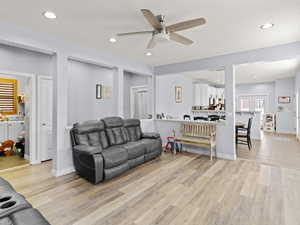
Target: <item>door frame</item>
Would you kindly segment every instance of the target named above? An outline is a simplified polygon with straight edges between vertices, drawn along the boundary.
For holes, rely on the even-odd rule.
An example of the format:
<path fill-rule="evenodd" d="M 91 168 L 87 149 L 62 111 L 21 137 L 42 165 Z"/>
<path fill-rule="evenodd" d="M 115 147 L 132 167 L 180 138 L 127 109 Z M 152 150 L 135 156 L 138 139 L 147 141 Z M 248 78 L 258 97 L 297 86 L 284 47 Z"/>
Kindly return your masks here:
<path fill-rule="evenodd" d="M 38 93 L 37 102 L 37 125 L 36 123 L 37 129 L 37 145 L 38 149 L 42 149 L 40 148 L 41 144 L 41 120 L 40 115 L 41 111 L 41 107 L 38 106 L 42 105 L 41 98 L 38 96 L 41 96 L 41 91 L 39 87 L 40 85 L 41 80 L 44 79 L 48 80 L 52 80 L 54 79 L 50 76 L 41 75 L 37 77 L 37 95 Z M 37 153 L 37 156 L 39 160 L 40 163 L 41 161 L 41 153 L 39 150 Z"/>
<path fill-rule="evenodd" d="M 29 119 L 30 117 L 29 130 L 29 144 L 30 142 L 29 151 L 29 163 L 32 164 L 37 164 L 41 163 L 38 156 L 37 147 L 37 74 L 24 73 L 11 71 L 0 70 L 0 75 L 21 76 L 29 78 L 31 86 L 31 97 L 30 112 Z"/>
<path fill-rule="evenodd" d="M 149 93 L 149 87 L 145 85 L 141 86 L 136 86 L 130 87 L 130 117 L 133 118 L 134 106 L 135 108 L 134 95 L 135 91 L 139 89 L 148 91 Z"/>

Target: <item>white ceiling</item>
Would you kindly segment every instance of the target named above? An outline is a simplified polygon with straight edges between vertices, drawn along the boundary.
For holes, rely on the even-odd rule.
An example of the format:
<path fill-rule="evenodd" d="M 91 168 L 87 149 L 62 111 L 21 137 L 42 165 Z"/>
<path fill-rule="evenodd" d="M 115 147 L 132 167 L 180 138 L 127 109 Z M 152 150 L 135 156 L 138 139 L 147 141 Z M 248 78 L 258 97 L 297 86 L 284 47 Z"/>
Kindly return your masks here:
<path fill-rule="evenodd" d="M 300 70 L 300 59 L 293 59 L 292 60 L 288 60 L 269 62 L 261 62 L 246 64 L 239 65 L 235 67 L 236 75 L 236 83 L 238 84 L 255 83 L 272 82 L 276 80 L 290 77 L 294 77 L 296 72 Z M 192 79 L 201 80 L 207 81 L 214 84 L 220 85 L 224 84 L 224 77 L 225 79 L 224 71 L 194 71 L 192 72 L 188 72 L 183 74 L 183 75 Z"/>
<path fill-rule="evenodd" d="M 0 15 L 0 21 L 37 32 L 40 32 L 60 38 L 70 43 L 99 50 L 126 57 L 151 65 L 160 65 L 201 58 L 288 43 L 300 40 L 300 0 L 228 0 L 224 1 L 216 0 L 191 0 L 187 1 L 179 0 L 149 0 L 111 1 L 89 0 L 82 1 L 74 0 L 28 0 L 24 1 L 16 0 L 1 0 Z M 172 24 L 181 21 L 199 17 L 205 17 L 207 21 L 206 25 L 195 29 L 179 32 L 195 41 L 193 45 L 187 47 L 171 42 L 162 44 L 154 49 L 151 57 L 144 56 L 145 47 L 150 38 L 149 34 L 133 37 L 121 37 L 116 44 L 111 44 L 107 40 L 119 32 L 126 32 L 144 30 L 151 28 L 140 12 L 141 7 L 150 9 L 156 14 L 162 14 L 166 15 L 167 24 Z M 54 21 L 46 20 L 41 13 L 46 10 L 54 11 L 58 18 Z M 275 24 L 274 28 L 262 31 L 258 26 L 267 22 L 271 22 Z"/>

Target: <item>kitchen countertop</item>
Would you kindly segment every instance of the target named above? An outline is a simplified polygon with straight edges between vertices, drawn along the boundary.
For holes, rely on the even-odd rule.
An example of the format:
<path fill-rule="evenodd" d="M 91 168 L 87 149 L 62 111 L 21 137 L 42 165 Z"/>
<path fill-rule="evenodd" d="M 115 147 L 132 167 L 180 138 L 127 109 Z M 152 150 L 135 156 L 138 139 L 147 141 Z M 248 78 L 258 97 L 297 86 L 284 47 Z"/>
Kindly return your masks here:
<path fill-rule="evenodd" d="M 0 121 L 0 123 L 23 123 L 26 121 L 22 120 L 16 120 L 12 121 Z"/>
<path fill-rule="evenodd" d="M 209 121 L 199 120 L 195 121 L 191 120 L 173 119 L 155 119 L 155 121 L 162 121 L 166 122 L 164 121 L 171 122 L 188 122 L 192 123 L 205 124 L 214 124 L 216 125 L 223 124 L 226 122 L 224 121 Z"/>

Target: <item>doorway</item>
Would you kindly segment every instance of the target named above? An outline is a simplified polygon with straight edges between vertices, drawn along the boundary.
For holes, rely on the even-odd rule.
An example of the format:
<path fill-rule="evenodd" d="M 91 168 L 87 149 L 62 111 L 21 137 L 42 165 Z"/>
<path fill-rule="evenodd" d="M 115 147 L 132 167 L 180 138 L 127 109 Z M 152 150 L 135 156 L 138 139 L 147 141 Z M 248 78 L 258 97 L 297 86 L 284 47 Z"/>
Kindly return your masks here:
<path fill-rule="evenodd" d="M 131 87 L 130 93 L 131 92 L 130 98 L 131 114 L 131 118 L 144 119 L 149 119 L 149 104 L 150 106 L 149 97 L 149 91 L 147 86 L 139 86 L 135 87 Z"/>
<path fill-rule="evenodd" d="M 0 73 L 0 125 L 1 129 L 0 136 L 0 170 L 12 169 L 16 167 L 29 165 L 30 157 L 29 147 L 30 137 L 29 133 L 31 109 L 32 89 L 32 80 L 30 76 L 24 76 L 24 74 L 2 72 L 4 73 Z"/>
<path fill-rule="evenodd" d="M 2 135 L 1 144 L 5 140 L 11 140 L 11 148 L 4 149 L 5 151 L 10 150 L 12 158 L 6 158 L 7 163 L 0 162 L 0 169 L 12 169 L 18 166 L 27 166 L 31 164 L 36 164 L 41 163 L 41 161 L 52 159 L 53 157 L 52 144 L 52 112 L 53 108 L 52 95 L 52 77 L 42 76 L 31 74 L 7 71 L 0 71 L 0 77 L 16 80 L 19 85 L 19 94 L 18 92 L 18 87 L 15 94 L 11 96 L 12 102 L 17 102 L 17 110 L 9 115 L 5 115 L 0 121 L 0 138 Z M 14 156 L 17 160 L 13 160 Z"/>

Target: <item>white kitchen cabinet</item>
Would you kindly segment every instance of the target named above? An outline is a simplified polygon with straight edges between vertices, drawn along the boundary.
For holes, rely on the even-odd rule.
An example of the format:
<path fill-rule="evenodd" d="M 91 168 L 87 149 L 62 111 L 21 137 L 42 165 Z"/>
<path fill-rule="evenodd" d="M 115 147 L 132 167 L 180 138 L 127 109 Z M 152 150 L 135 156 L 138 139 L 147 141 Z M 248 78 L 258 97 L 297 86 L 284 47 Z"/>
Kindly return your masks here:
<path fill-rule="evenodd" d="M 25 128 L 24 127 L 24 122 L 22 121 L 6 121 L 4 122 L 0 122 L 0 141 L 2 142 L 6 140 L 11 140 L 15 142 Z"/>
<path fill-rule="evenodd" d="M 209 104 L 209 85 L 207 84 L 195 83 L 194 86 L 194 105 L 199 106 L 208 106 Z"/>
<path fill-rule="evenodd" d="M 6 140 L 7 140 L 7 126 L 6 122 L 0 122 L 0 142 L 2 142 Z"/>

